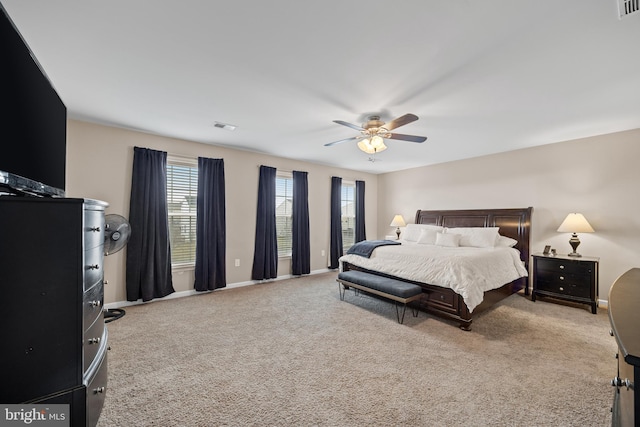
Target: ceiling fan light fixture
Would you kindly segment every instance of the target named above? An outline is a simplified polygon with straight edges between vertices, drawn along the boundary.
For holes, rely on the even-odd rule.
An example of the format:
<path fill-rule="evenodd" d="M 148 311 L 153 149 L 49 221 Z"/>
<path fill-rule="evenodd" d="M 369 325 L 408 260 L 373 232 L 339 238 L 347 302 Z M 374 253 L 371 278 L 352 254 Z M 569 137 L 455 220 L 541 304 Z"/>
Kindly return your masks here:
<path fill-rule="evenodd" d="M 387 147 L 384 143 L 384 139 L 376 135 L 369 139 L 364 139 L 359 141 L 357 145 L 359 149 L 368 154 L 373 154 L 378 153 L 387 149 Z"/>
<path fill-rule="evenodd" d="M 360 127 L 360 126 L 339 120 L 334 120 L 335 123 L 360 131 L 360 135 L 324 144 L 326 146 L 330 146 L 349 141 L 359 141 L 357 144 L 360 150 L 369 154 L 374 154 L 378 152 L 383 151 L 387 148 L 384 143 L 384 139 L 390 139 L 407 141 L 417 143 L 423 143 L 427 138 L 422 136 L 400 134 L 390 132 L 398 127 L 403 126 L 418 120 L 418 116 L 411 114 L 406 114 L 395 119 L 388 123 L 381 121 L 379 116 L 369 116 L 369 120 Z"/>

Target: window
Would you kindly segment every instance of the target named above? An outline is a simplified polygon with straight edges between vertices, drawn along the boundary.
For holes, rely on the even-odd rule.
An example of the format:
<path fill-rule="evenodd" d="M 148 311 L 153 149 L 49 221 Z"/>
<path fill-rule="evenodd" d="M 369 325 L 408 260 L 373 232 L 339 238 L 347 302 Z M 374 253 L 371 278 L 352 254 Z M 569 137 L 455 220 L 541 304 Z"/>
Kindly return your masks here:
<path fill-rule="evenodd" d="M 291 256 L 292 250 L 292 223 L 293 181 L 292 174 L 283 172 L 278 172 L 276 178 L 276 226 L 278 257 L 286 257 Z"/>
<path fill-rule="evenodd" d="M 346 252 L 355 242 L 355 183 L 343 181 L 341 191 L 341 220 L 342 230 L 343 250 Z"/>
<path fill-rule="evenodd" d="M 195 265 L 196 249 L 196 211 L 198 174 L 197 159 L 184 159 L 168 156 L 167 165 L 167 196 L 171 258 L 172 266 L 186 266 Z"/>

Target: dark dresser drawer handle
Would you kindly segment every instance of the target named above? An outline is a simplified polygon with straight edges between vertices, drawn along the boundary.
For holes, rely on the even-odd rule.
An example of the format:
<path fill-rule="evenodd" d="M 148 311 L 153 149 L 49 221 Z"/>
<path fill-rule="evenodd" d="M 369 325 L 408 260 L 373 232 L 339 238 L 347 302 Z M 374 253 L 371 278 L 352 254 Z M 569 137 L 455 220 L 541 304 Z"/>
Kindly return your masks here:
<path fill-rule="evenodd" d="M 95 307 L 99 307 L 101 305 L 101 301 L 97 300 L 93 301 L 90 301 L 89 304 L 90 306 Z"/>
<path fill-rule="evenodd" d="M 100 227 L 92 227 L 91 226 L 90 231 L 94 232 L 98 232 L 100 231 Z"/>
<path fill-rule="evenodd" d="M 564 288 L 563 287 L 559 287 L 560 292 L 561 291 L 564 291 Z"/>
<path fill-rule="evenodd" d="M 560 265 L 559 267 L 560 269 L 564 269 L 565 268 L 564 265 Z"/>
<path fill-rule="evenodd" d="M 565 277 L 563 276 L 559 276 L 560 281 L 561 280 L 565 280 Z"/>
<path fill-rule="evenodd" d="M 101 338 L 99 337 L 95 338 L 91 338 L 88 340 L 88 344 L 96 344 L 100 343 Z"/>
<path fill-rule="evenodd" d="M 91 270 L 95 270 L 99 269 L 99 265 L 97 264 L 93 265 L 89 265 L 88 268 Z"/>
<path fill-rule="evenodd" d="M 105 391 L 105 387 L 97 387 L 99 388 L 95 388 L 93 391 L 94 394 L 104 393 Z"/>

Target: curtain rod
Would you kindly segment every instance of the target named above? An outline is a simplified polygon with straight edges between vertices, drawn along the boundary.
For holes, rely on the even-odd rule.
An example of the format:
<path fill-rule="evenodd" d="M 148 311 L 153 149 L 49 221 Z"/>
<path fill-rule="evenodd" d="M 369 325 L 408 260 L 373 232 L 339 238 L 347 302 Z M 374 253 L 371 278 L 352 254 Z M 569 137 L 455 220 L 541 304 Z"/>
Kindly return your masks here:
<path fill-rule="evenodd" d="M 364 179 L 350 178 L 341 177 L 343 181 L 351 182 L 354 183 L 357 181 L 365 181 Z M 291 173 L 292 175 L 293 171 L 291 170 L 286 170 L 273 167 L 275 169 L 279 172 Z M 262 166 L 268 166 L 266 165 L 257 165 L 258 169 Z M 311 173 L 307 171 L 300 171 L 302 172 L 306 172 L 309 174 Z M 271 167 L 273 166 L 269 166 L 267 167 Z"/>
<path fill-rule="evenodd" d="M 262 166 L 272 167 L 273 168 L 277 170 L 275 171 L 289 173 L 293 174 L 293 170 L 289 170 L 281 169 L 276 167 L 265 165 L 257 165 L 258 169 Z M 298 171 L 301 172 L 305 172 L 310 173 L 307 171 Z"/>

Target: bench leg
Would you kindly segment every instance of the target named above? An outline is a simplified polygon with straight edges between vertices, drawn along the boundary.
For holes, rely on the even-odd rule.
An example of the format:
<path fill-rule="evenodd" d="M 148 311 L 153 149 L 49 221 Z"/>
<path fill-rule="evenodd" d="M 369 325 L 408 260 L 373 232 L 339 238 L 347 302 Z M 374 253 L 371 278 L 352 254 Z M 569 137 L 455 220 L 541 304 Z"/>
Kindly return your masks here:
<path fill-rule="evenodd" d="M 342 301 L 344 301 L 345 294 L 346 290 L 346 286 L 343 283 L 339 282 L 338 281 L 338 285 L 340 297 L 341 302 Z"/>
<path fill-rule="evenodd" d="M 395 302 L 396 313 L 397 315 L 397 319 L 400 324 L 403 324 L 404 317 L 406 310 L 406 302 L 403 306 L 402 312 L 401 316 L 398 307 L 398 303 L 397 301 L 393 301 Z"/>
<path fill-rule="evenodd" d="M 416 307 L 413 306 L 411 307 L 412 311 L 413 317 L 418 317 L 419 313 L 419 309 Z"/>

